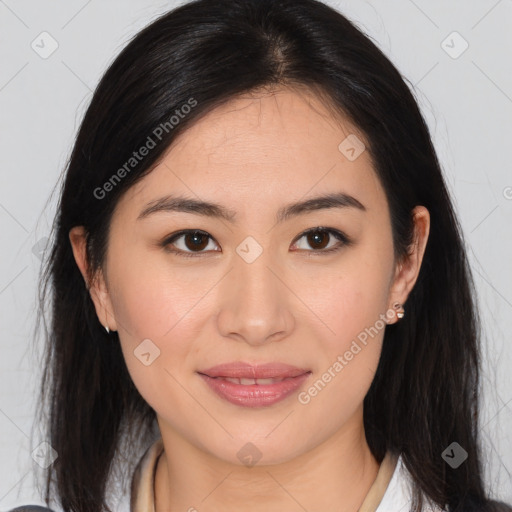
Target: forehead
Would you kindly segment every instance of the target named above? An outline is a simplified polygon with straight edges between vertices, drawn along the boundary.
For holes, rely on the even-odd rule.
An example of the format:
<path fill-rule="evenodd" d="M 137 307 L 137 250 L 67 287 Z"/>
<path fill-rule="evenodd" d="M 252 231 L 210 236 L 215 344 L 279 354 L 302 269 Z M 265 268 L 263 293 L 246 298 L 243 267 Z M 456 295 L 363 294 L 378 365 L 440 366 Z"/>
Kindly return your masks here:
<path fill-rule="evenodd" d="M 317 156 L 326 146 L 336 142 L 340 135 L 346 136 L 355 131 L 355 127 L 333 115 L 312 91 L 279 88 L 269 92 L 252 92 L 237 97 L 210 112 L 175 141 L 171 149 L 175 157 L 180 153 L 202 150 L 208 153 L 210 162 L 221 161 L 224 165 L 223 155 L 228 154 L 238 158 L 231 163 L 246 162 L 251 158 L 258 162 L 269 154 L 274 160 L 281 157 L 289 162 L 305 150 Z"/>
<path fill-rule="evenodd" d="M 335 191 L 342 191 L 373 204 L 382 199 L 383 192 L 376 177 L 368 151 L 362 151 L 354 160 L 346 150 L 355 140 L 366 144 L 357 127 L 329 110 L 313 92 L 292 90 L 283 88 L 271 92 L 253 93 L 240 96 L 211 111 L 189 127 L 175 140 L 154 170 L 132 187 L 121 199 L 119 208 L 140 208 L 148 202 L 165 194 L 178 193 L 207 200 L 223 201 L 238 211 L 237 205 L 245 210 L 251 204 L 261 206 L 269 202 L 283 203 L 310 195 L 326 194 Z"/>

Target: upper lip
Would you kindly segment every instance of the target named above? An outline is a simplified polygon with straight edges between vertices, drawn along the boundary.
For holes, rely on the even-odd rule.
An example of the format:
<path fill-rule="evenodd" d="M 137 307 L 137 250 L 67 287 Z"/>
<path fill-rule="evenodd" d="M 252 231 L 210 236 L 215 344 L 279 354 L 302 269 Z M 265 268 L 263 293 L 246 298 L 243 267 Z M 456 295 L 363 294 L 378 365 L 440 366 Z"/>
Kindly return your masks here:
<path fill-rule="evenodd" d="M 267 363 L 263 364 L 253 364 L 242 362 L 231 362 L 217 365 L 207 369 L 197 372 L 212 377 L 243 378 L 263 379 L 270 378 L 282 378 L 295 377 L 310 372 L 310 370 L 278 362 Z"/>

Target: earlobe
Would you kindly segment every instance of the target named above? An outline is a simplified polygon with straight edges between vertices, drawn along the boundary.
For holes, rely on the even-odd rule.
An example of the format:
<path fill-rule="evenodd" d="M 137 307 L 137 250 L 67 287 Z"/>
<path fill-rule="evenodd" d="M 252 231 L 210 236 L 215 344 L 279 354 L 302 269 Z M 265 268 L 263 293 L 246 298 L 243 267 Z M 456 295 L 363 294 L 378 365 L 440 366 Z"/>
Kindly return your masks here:
<path fill-rule="evenodd" d="M 395 302 L 392 306 L 386 313 L 386 324 L 390 325 L 391 324 L 396 322 L 392 322 L 390 321 L 395 317 L 397 322 L 398 321 L 400 320 L 404 317 L 405 313 L 404 307 L 401 303 L 397 302 Z"/>
<path fill-rule="evenodd" d="M 87 240 L 86 229 L 82 226 L 75 226 L 69 232 L 69 237 L 75 261 L 81 273 L 94 305 L 99 322 L 104 326 L 108 333 L 116 330 L 116 325 L 114 316 L 112 310 L 110 298 L 104 278 L 101 269 L 92 279 L 89 273 L 86 248 Z"/>

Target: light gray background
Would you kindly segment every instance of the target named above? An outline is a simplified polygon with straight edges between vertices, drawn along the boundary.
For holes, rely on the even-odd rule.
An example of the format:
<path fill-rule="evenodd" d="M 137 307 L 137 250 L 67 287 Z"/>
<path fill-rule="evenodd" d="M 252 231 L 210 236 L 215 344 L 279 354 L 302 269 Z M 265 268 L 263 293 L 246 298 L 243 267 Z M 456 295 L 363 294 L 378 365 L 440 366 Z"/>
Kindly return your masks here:
<path fill-rule="evenodd" d="M 44 439 L 30 439 L 35 401 L 35 386 L 39 381 L 41 357 L 28 351 L 35 318 L 35 296 L 40 260 L 32 248 L 48 234 L 55 209 L 55 198 L 45 204 L 64 167 L 80 121 L 101 74 L 131 36 L 158 15 L 179 3 L 143 0 L 62 0 L 50 2 L 39 0 L 0 0 L 0 174 L 1 178 L 0 197 L 0 333 L 0 511 L 25 503 L 42 503 L 34 485 L 32 452 Z M 483 380 L 485 391 L 480 431 L 485 444 L 486 479 L 495 496 L 512 503 L 512 345 L 511 341 L 512 321 L 512 168 L 511 164 L 512 108 L 512 0 L 373 0 L 327 1 L 357 23 L 383 50 L 411 83 L 430 128 L 462 224 L 482 308 L 485 332 Z M 49 36 L 39 36 L 46 30 L 59 46 L 46 60 L 31 48 L 32 41 L 42 50 L 51 48 Z M 466 40 L 470 47 L 459 56 Z"/>

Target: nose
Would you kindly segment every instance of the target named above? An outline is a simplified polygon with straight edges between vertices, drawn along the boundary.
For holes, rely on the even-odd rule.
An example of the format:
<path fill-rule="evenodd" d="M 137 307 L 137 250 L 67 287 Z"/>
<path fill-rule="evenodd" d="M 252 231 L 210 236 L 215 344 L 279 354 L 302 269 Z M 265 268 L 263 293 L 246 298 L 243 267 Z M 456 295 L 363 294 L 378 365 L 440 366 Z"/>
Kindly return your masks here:
<path fill-rule="evenodd" d="M 295 325 L 295 320 L 290 308 L 290 300 L 293 295 L 287 282 L 286 272 L 272 258 L 269 251 L 265 251 L 251 264 L 238 256 L 234 258 L 234 267 L 223 281 L 223 288 L 219 296 L 223 297 L 217 319 L 218 328 L 221 335 L 244 341 L 250 345 L 256 346 L 283 339 L 290 335 Z"/>

